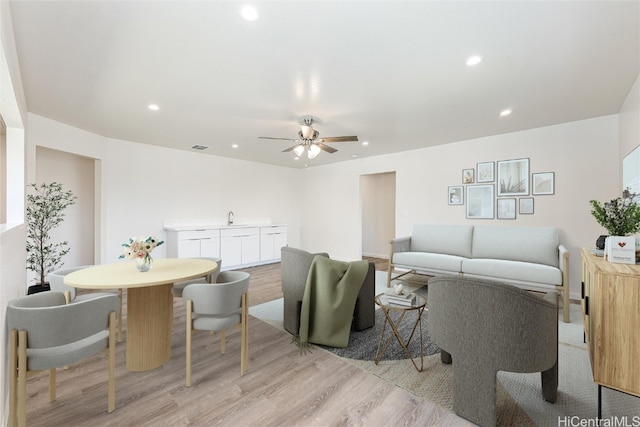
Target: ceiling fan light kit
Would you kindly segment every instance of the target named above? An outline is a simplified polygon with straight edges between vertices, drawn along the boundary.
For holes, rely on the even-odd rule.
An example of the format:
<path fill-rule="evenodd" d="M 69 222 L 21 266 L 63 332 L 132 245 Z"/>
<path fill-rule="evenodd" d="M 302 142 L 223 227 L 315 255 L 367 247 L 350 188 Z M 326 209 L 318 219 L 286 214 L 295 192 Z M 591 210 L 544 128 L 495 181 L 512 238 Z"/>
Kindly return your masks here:
<path fill-rule="evenodd" d="M 307 150 L 308 159 L 313 159 L 322 151 L 332 154 L 338 150 L 324 143 L 343 142 L 354 142 L 358 141 L 358 136 L 344 136 L 319 138 L 319 132 L 312 127 L 314 119 L 308 116 L 302 118 L 300 122 L 300 129 L 297 139 L 276 137 L 258 137 L 262 139 L 283 140 L 294 141 L 296 144 L 282 151 L 285 152 L 292 151 L 299 157 Z"/>

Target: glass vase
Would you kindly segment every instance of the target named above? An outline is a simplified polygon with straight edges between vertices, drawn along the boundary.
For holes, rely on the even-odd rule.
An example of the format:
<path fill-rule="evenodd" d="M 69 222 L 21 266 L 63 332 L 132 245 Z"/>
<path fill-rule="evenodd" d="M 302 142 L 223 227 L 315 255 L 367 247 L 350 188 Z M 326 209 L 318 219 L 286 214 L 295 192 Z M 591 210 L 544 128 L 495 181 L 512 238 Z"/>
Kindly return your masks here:
<path fill-rule="evenodd" d="M 147 272 L 151 269 L 153 261 L 151 257 L 148 254 L 147 256 L 141 257 L 136 258 L 136 266 L 139 272 Z"/>

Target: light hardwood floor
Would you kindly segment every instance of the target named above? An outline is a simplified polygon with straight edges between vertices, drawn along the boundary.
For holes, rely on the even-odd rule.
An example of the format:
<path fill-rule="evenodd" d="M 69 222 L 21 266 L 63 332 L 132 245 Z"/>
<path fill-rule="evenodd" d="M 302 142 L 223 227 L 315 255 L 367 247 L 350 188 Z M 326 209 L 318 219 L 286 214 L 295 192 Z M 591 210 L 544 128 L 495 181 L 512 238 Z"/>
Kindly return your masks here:
<path fill-rule="evenodd" d="M 300 355 L 289 334 L 254 318 L 250 318 L 249 371 L 240 377 L 240 334 L 238 329 L 228 333 L 226 354 L 219 353 L 219 336 L 197 331 L 194 336 L 192 387 L 185 387 L 185 327 L 184 308 L 181 300 L 174 300 L 174 328 L 172 336 L 172 358 L 163 367 L 147 372 L 128 372 L 125 367 L 124 342 L 117 344 L 116 411 L 107 414 L 107 355 L 98 355 L 58 373 L 58 396 L 56 402 L 48 403 L 48 375 L 41 373 L 28 380 L 27 419 L 29 426 L 330 426 L 472 425 L 452 414 L 344 361 L 331 353 L 317 348 L 311 353 Z M 249 302 L 251 306 L 281 297 L 279 264 L 244 269 L 251 273 Z M 374 260 L 381 270 L 386 268 L 385 260 Z"/>

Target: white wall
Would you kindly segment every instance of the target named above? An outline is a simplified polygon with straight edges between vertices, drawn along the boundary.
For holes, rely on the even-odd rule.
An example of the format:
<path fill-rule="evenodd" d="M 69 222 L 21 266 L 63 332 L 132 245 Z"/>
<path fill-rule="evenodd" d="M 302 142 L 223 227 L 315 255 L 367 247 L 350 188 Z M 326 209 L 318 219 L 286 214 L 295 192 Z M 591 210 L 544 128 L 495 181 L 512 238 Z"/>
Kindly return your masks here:
<path fill-rule="evenodd" d="M 100 225 L 98 259 L 102 263 L 115 262 L 123 251 L 121 246 L 130 236 L 153 235 L 164 240 L 163 219 L 177 219 L 226 218 L 228 210 L 234 211 L 237 224 L 245 218 L 270 218 L 273 223 L 287 223 L 289 243 L 293 246 L 299 243 L 299 197 L 302 187 L 297 177 L 301 171 L 206 155 L 198 152 L 189 152 L 101 137 L 30 113 L 29 118 L 29 153 L 38 145 L 90 157 L 100 161 L 96 181 L 96 194 L 100 194 L 97 208 L 103 221 Z M 153 255 L 163 258 L 166 254 L 165 246 L 159 246 Z"/>
<path fill-rule="evenodd" d="M 304 247 L 314 251 L 323 250 L 340 259 L 359 259 L 361 252 L 361 224 L 358 185 L 361 175 L 396 170 L 396 236 L 409 235 L 415 223 L 463 224 L 488 224 L 502 226 L 555 226 L 559 228 L 561 241 L 571 252 L 571 298 L 580 298 L 580 247 L 593 246 L 597 237 L 604 231 L 591 216 L 589 199 L 609 200 L 619 193 L 618 115 L 599 118 L 466 141 L 401 153 L 307 169 L 303 205 L 303 225 L 301 229 L 301 242 Z M 466 220 L 464 206 L 452 206 L 447 204 L 447 186 L 461 184 L 462 169 L 475 168 L 478 162 L 505 160 L 517 158 L 530 158 L 530 172 L 555 172 L 555 195 L 535 196 L 534 215 L 518 216 L 516 220 Z"/>
<path fill-rule="evenodd" d="M 635 82 L 624 103 L 619 114 L 620 140 L 620 161 L 640 144 L 640 74 Z"/>

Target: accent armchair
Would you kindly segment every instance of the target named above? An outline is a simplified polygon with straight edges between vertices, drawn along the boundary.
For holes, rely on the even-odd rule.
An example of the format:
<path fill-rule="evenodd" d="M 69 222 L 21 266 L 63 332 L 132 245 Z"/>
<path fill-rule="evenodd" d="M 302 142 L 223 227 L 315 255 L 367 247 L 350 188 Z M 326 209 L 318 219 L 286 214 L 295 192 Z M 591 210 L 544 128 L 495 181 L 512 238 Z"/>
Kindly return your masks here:
<path fill-rule="evenodd" d="M 281 247 L 281 274 L 284 305 L 283 321 L 285 330 L 294 335 L 299 334 L 301 307 L 307 279 L 313 259 L 317 256 L 329 257 L 327 253 L 314 254 L 300 249 L 289 247 Z M 368 272 L 359 293 L 355 304 L 352 328 L 358 331 L 373 327 L 375 323 L 375 264 L 370 261 Z"/>
<path fill-rule="evenodd" d="M 541 372 L 542 394 L 546 401 L 554 403 L 557 398 L 558 374 L 558 294 L 554 290 L 542 297 L 508 284 L 481 280 L 450 277 L 436 277 L 429 280 L 427 301 L 428 313 L 428 328 L 432 339 L 442 349 L 441 358 L 444 363 L 453 363 L 453 409 L 455 413 L 481 426 L 492 426 L 496 424 L 496 375 L 498 371 L 519 372 Z"/>
<path fill-rule="evenodd" d="M 9 426 L 26 426 L 26 394 L 27 375 L 34 371 L 49 370 L 49 401 L 56 400 L 56 368 L 67 366 L 104 350 L 108 350 L 108 412 L 115 410 L 115 358 L 116 336 L 116 315 L 120 309 L 120 301 L 116 295 L 104 295 L 66 305 L 64 293 L 56 291 L 50 291 L 18 298 L 9 302 L 7 308 L 7 321 L 9 332 L 9 401 Z"/>

